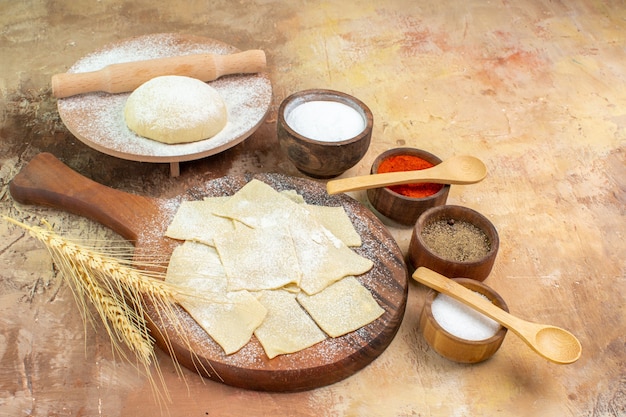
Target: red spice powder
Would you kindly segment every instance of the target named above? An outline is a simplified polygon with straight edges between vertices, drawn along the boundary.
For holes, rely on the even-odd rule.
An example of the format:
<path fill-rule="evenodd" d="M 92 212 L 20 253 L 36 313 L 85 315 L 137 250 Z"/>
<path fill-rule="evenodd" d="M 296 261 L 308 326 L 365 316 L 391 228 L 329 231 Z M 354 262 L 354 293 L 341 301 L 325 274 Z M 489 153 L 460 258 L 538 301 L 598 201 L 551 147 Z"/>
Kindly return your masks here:
<path fill-rule="evenodd" d="M 429 168 L 435 165 L 419 157 L 412 155 L 395 155 L 384 159 L 379 165 L 377 173 L 381 173 L 405 171 L 418 170 Z M 391 186 L 387 187 L 393 191 L 408 197 L 417 198 L 423 198 L 437 193 L 443 186 L 443 184 L 427 183 L 415 183 L 411 184 L 404 184 Z"/>

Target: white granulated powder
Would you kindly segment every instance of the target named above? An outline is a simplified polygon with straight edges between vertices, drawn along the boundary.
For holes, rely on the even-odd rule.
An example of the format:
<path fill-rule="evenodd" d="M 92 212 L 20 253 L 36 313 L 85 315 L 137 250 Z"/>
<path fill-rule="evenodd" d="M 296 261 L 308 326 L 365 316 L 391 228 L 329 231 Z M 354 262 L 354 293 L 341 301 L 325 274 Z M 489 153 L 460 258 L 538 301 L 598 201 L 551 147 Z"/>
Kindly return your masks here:
<path fill-rule="evenodd" d="M 179 144 L 166 144 L 138 136 L 127 127 L 124 118 L 124 106 L 130 93 L 113 94 L 93 93 L 79 95 L 58 100 L 59 115 L 72 134 L 90 146 L 102 152 L 133 160 L 163 162 L 190 160 L 218 153 L 239 143 L 251 135 L 263 121 L 268 112 L 272 94 L 271 84 L 266 73 L 227 75 L 211 82 L 210 86 L 217 90 L 224 101 L 228 112 L 228 121 L 224 129 L 208 140 Z M 74 73 L 97 71 L 111 64 L 175 56 L 198 54 L 226 54 L 239 52 L 236 48 L 214 40 L 175 34 L 152 34 L 131 39 L 107 46 L 77 61 L 67 72 Z"/>
<path fill-rule="evenodd" d="M 444 294 L 438 294 L 433 301 L 431 307 L 434 318 L 441 327 L 450 333 L 460 338 L 467 340 L 475 341 L 488 339 L 496 334 L 500 328 L 500 324 L 470 307 Z M 486 299 L 488 299 L 483 294 L 475 293 Z"/>
<path fill-rule="evenodd" d="M 350 106 L 340 102 L 319 100 L 315 101 L 306 102 L 297 106 L 287 114 L 286 119 L 287 124 L 295 131 L 301 135 L 311 139 L 323 142 L 337 142 L 353 138 L 363 131 L 365 127 L 365 123 L 364 119 L 360 113 Z"/>

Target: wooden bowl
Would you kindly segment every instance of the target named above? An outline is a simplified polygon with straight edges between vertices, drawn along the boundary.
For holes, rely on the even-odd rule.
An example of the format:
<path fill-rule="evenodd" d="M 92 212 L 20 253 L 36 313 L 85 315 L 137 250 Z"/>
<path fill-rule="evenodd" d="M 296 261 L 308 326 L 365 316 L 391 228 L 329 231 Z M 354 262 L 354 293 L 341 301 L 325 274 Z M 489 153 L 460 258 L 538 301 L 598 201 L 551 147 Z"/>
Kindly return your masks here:
<path fill-rule="evenodd" d="M 413 225 L 422 213 L 428 209 L 445 204 L 450 190 L 450 185 L 446 184 L 436 193 L 423 198 L 419 198 L 409 197 L 396 192 L 387 187 L 373 188 L 367 190 L 367 195 L 370 202 L 375 209 L 381 214 L 403 225 Z M 440 158 L 426 151 L 413 148 L 395 148 L 386 151 L 379 155 L 374 161 L 371 168 L 371 174 L 376 174 L 382 161 L 390 157 L 398 155 L 407 155 L 416 156 L 429 162 L 435 165 L 443 162 Z"/>
<path fill-rule="evenodd" d="M 426 210 L 418 219 L 413 229 L 408 251 L 409 263 L 416 269 L 422 265 L 450 278 L 463 277 L 470 278 L 480 281 L 484 281 L 491 271 L 497 255 L 499 244 L 499 238 L 496 228 L 485 216 L 470 208 L 454 205 L 444 205 Z M 482 258 L 471 261 L 457 261 L 444 258 L 432 251 L 423 239 L 422 232 L 426 226 L 437 221 L 450 219 L 467 222 L 474 225 L 484 232 L 490 244 L 490 249 Z"/>
<path fill-rule="evenodd" d="M 277 134 L 280 146 L 297 169 L 306 175 L 316 178 L 331 178 L 341 174 L 358 163 L 366 153 L 370 144 L 373 125 L 373 116 L 370 110 L 363 102 L 352 96 L 338 91 L 319 89 L 313 89 L 298 92 L 291 95 L 282 102 L 278 111 Z M 328 101 L 342 103 L 357 111 L 363 119 L 364 129 L 355 136 L 339 141 L 332 141 L 316 140 L 302 135 L 292 128 L 287 122 L 290 113 L 298 106 L 311 101 Z"/>
<path fill-rule="evenodd" d="M 433 314 L 432 309 L 433 302 L 439 293 L 431 289 L 426 298 L 420 317 L 419 328 L 428 344 L 440 355 L 452 361 L 463 363 L 478 363 L 491 357 L 499 348 L 502 343 L 508 329 L 502 326 L 493 336 L 482 340 L 466 340 L 447 331 L 438 323 Z M 485 295 L 492 303 L 508 312 L 508 307 L 502 297 L 489 287 L 479 281 L 466 278 L 454 278 L 455 281 L 467 288 Z"/>

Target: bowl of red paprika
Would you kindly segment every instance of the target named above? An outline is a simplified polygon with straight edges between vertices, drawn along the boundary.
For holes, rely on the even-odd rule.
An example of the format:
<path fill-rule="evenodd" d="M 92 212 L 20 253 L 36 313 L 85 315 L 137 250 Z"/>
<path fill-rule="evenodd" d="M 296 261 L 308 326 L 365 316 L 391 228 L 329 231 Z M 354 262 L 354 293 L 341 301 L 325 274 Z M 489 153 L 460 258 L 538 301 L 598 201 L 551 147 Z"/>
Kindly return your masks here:
<path fill-rule="evenodd" d="M 368 189 L 367 194 L 369 200 L 373 207 L 382 215 L 402 225 L 413 225 L 424 211 L 433 207 L 442 205 L 446 203 L 451 184 L 415 183 Z M 388 150 L 379 155 L 374 161 L 371 168 L 371 174 L 391 172 L 419 170 L 429 168 L 442 162 L 440 158 L 429 152 L 414 148 L 402 147 Z"/>

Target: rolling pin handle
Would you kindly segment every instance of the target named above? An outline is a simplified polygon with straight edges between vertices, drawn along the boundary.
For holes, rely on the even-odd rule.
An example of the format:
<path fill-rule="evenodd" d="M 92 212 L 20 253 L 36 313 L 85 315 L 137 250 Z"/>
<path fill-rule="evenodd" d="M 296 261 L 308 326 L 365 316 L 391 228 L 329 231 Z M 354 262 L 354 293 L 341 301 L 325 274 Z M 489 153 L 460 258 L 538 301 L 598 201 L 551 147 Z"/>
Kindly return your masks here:
<path fill-rule="evenodd" d="M 266 57 L 263 50 L 250 50 L 238 53 L 223 55 L 203 54 L 169 57 L 114 64 L 109 65 L 98 71 L 79 73 L 63 73 L 53 75 L 51 80 L 53 97 L 64 98 L 84 93 L 101 91 L 113 94 L 133 91 L 143 83 L 157 76 L 170 75 L 183 75 L 199 79 L 205 82 L 212 81 L 222 76 L 230 74 L 245 74 L 261 72 L 266 68 Z"/>

